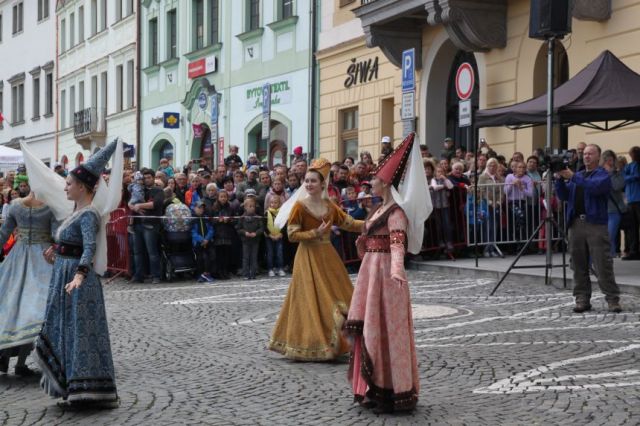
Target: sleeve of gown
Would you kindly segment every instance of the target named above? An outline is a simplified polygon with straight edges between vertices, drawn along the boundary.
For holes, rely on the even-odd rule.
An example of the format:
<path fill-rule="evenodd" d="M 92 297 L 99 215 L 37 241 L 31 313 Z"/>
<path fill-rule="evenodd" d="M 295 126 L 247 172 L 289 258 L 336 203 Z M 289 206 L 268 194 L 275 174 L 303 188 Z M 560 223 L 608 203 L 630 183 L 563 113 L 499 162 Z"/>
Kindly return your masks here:
<path fill-rule="evenodd" d="M 8 205 L 4 207 L 9 209 L 5 220 L 0 229 L 0 250 L 4 246 L 12 233 L 13 233 L 17 226 L 17 222 L 13 213 L 13 206 Z"/>
<path fill-rule="evenodd" d="M 333 223 L 341 229 L 348 232 L 361 233 L 363 229 L 364 221 L 360 220 L 356 220 L 345 212 L 339 207 L 334 203 L 330 206 L 334 209 L 333 219 Z"/>
<path fill-rule="evenodd" d="M 404 259 L 406 251 L 407 237 L 406 233 L 407 225 L 407 220 L 406 216 L 402 210 L 398 208 L 393 212 L 390 215 L 388 219 L 388 227 L 390 234 L 391 269 L 391 277 L 406 283 L 407 282 L 406 273 L 404 266 Z"/>
<path fill-rule="evenodd" d="M 297 202 L 292 209 L 290 214 L 288 223 L 287 230 L 289 241 L 294 242 L 298 242 L 312 240 L 317 238 L 316 234 L 314 230 L 302 231 L 302 224 L 304 212 L 302 207 Z"/>
<path fill-rule="evenodd" d="M 53 213 L 51 213 L 50 221 L 51 235 L 52 239 L 55 241 L 57 230 L 60 224 L 60 221 L 58 221 Z"/>
<path fill-rule="evenodd" d="M 97 242 L 96 244 L 96 239 L 99 229 L 99 217 L 93 212 L 85 212 L 80 219 L 80 223 L 83 243 L 82 241 L 83 250 L 78 267 L 78 272 L 82 273 L 86 275 L 93 267 L 93 260 L 96 250 Z"/>

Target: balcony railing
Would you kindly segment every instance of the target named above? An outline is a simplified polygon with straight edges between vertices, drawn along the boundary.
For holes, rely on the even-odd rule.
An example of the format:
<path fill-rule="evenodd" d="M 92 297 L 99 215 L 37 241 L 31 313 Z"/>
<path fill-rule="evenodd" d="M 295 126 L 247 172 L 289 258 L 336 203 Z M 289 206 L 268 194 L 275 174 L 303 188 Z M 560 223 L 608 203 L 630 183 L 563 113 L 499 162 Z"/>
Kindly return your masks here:
<path fill-rule="evenodd" d="M 105 135 L 106 133 L 106 110 L 103 108 L 96 108 L 92 107 L 76 112 L 74 115 L 74 135 L 76 139 L 87 137 Z"/>

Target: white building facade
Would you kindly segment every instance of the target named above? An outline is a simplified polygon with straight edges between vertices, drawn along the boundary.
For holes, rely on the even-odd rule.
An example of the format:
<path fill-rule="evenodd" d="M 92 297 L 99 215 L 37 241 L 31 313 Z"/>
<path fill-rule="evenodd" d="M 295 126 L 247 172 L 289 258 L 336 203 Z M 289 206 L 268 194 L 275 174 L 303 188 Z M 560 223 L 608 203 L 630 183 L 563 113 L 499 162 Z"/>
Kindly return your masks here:
<path fill-rule="evenodd" d="M 121 137 L 126 143 L 137 146 L 138 133 L 137 120 L 137 37 L 138 31 L 137 12 L 138 2 L 131 0 L 67 0 L 58 2 L 56 13 L 58 28 L 57 35 L 58 67 L 57 89 L 58 101 L 57 113 L 58 123 L 58 161 L 70 169 L 80 164 L 95 150 L 116 137 Z"/>
<path fill-rule="evenodd" d="M 242 159 L 253 151 L 267 164 L 288 163 L 294 146 L 302 146 L 305 153 L 309 150 L 311 103 L 311 0 L 185 0 L 180 2 L 169 0 L 143 0 L 141 15 L 141 140 L 141 164 L 155 168 L 160 157 L 172 156 L 174 166 L 180 167 L 195 158 L 213 168 L 229 153 L 229 145 L 237 145 Z M 265 83 L 271 83 L 270 137 L 263 140 L 261 133 L 263 117 L 262 102 L 262 89 Z"/>
<path fill-rule="evenodd" d="M 0 54 L 3 59 L 0 68 L 0 109 L 3 119 L 0 123 L 0 143 L 18 149 L 20 141 L 25 141 L 33 153 L 50 165 L 55 159 L 55 137 L 56 123 L 54 118 L 56 97 L 55 90 L 55 21 L 54 0 L 0 0 Z"/>

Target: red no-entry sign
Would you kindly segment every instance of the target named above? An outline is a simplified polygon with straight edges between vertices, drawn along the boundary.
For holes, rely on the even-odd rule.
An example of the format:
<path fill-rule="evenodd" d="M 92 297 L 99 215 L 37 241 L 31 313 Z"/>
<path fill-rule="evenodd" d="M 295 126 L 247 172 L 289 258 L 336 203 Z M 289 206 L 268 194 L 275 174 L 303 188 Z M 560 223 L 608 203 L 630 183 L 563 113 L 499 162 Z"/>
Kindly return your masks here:
<path fill-rule="evenodd" d="M 472 94 L 475 83 L 475 77 L 474 72 L 472 66 L 466 62 L 461 64 L 457 71 L 456 78 L 456 88 L 457 94 L 460 100 L 466 100 L 470 98 Z"/>

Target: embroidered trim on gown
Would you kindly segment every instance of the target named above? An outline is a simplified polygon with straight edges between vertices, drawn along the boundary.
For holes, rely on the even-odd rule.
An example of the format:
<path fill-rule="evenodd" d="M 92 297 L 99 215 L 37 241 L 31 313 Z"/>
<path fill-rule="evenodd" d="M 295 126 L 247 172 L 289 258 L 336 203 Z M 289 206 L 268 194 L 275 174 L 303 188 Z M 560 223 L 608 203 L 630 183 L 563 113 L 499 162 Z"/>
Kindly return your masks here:
<path fill-rule="evenodd" d="M 393 206 L 375 221 L 366 220 L 365 227 L 367 235 L 389 240 L 389 249 L 365 253 L 360 268 L 347 321 L 345 325 L 345 333 L 354 339 L 350 359 L 349 377 L 356 401 L 363 401 L 366 397 L 383 409 L 389 411 L 409 411 L 415 408 L 418 399 L 419 387 L 419 380 L 409 288 L 407 284 L 400 285 L 391 278 L 393 274 L 406 280 L 404 265 L 407 219 L 401 208 Z"/>
<path fill-rule="evenodd" d="M 103 293 L 100 280 L 92 269 L 100 220 L 99 214 L 94 207 L 90 206 L 75 212 L 61 224 L 56 236 L 57 242 L 69 244 L 83 247 L 81 258 L 69 257 L 57 254 L 54 264 L 44 324 L 41 332 L 36 341 L 36 357 L 43 374 L 41 385 L 50 396 L 67 400 L 72 403 L 85 402 L 117 402 L 117 396 L 114 369 Z M 88 267 L 89 271 L 81 286 L 68 295 L 65 290 L 65 285 L 73 280 L 79 265 Z"/>
<path fill-rule="evenodd" d="M 299 242 L 295 258 L 291 282 L 268 346 L 272 350 L 280 353 L 290 359 L 306 361 L 324 361 L 333 359 L 349 351 L 349 346 L 341 331 L 349 308 L 353 287 L 345 267 L 330 242 L 329 233 L 316 238 L 313 230 L 322 224 L 322 219 L 347 231 L 361 232 L 363 221 L 355 221 L 332 202 L 327 201 L 328 211 L 324 218 L 315 217 L 302 203 L 298 202 L 292 207 L 287 228 L 289 241 Z"/>
<path fill-rule="evenodd" d="M 21 198 L 9 205 L 7 217 L 0 231 L 0 248 L 4 245 L 16 228 L 18 236 L 16 243 L 0 266 L 0 350 L 12 350 L 5 353 L 14 352 L 19 346 L 31 345 L 39 333 L 44 318 L 49 284 L 53 269 L 45 260 L 43 254 L 53 241 L 52 230 L 55 230 L 55 219 L 51 211 L 47 206 L 37 207 L 25 207 Z"/>

